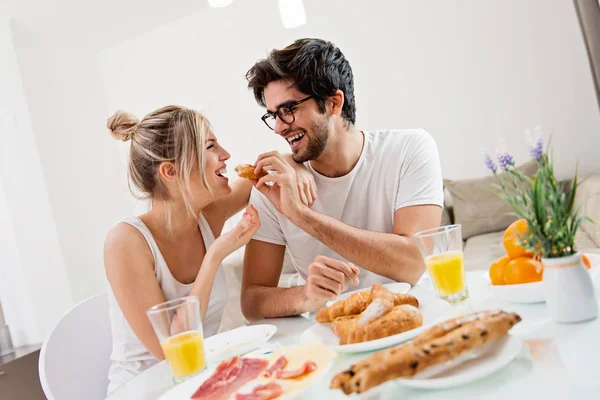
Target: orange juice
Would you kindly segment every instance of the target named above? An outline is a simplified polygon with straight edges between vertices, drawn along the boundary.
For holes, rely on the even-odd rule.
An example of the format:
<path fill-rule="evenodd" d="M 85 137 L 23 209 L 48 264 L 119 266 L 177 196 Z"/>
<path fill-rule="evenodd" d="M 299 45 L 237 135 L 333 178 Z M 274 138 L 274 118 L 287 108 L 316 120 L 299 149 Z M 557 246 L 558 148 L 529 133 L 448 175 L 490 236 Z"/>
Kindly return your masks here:
<path fill-rule="evenodd" d="M 203 370 L 206 365 L 203 344 L 203 338 L 200 332 L 189 331 L 168 338 L 161 343 L 164 354 L 169 364 L 173 374 L 177 378 L 186 377 Z"/>
<path fill-rule="evenodd" d="M 459 251 L 452 251 L 446 253 L 438 254 L 426 257 L 424 261 L 428 272 L 438 293 L 439 296 L 443 298 L 463 292 L 466 289 L 464 272 L 463 253 Z"/>

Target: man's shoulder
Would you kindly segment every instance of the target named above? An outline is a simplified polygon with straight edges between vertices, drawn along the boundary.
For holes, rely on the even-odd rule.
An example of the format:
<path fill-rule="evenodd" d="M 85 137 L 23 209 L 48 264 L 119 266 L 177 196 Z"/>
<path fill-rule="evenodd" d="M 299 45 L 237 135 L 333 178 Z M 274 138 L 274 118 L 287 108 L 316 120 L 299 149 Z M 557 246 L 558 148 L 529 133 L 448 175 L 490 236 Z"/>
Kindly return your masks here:
<path fill-rule="evenodd" d="M 421 143 L 425 141 L 433 140 L 432 136 L 424 129 L 415 128 L 417 129 L 388 129 L 382 130 L 364 131 L 372 143 L 376 146 L 388 147 L 389 146 L 403 146 Z"/>
<path fill-rule="evenodd" d="M 377 158 L 388 154 L 397 157 L 401 157 L 408 156 L 424 146 L 427 147 L 435 146 L 435 142 L 433 138 L 428 132 L 423 129 L 388 129 L 384 130 L 364 131 L 370 144 L 369 145 L 370 150 Z"/>

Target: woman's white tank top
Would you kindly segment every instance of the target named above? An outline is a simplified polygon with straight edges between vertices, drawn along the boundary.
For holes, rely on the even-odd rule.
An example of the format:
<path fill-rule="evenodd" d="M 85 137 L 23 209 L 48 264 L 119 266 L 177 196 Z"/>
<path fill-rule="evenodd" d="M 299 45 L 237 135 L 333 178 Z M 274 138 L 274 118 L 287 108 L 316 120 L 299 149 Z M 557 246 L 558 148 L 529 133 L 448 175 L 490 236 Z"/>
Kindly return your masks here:
<path fill-rule="evenodd" d="M 109 306 L 113 344 L 110 361 L 108 394 L 146 369 L 158 362 L 139 340 L 133 332 L 123 314 L 111 290 L 109 290 Z M 158 282 L 166 301 L 189 295 L 193 284 L 182 284 L 173 277 L 150 231 L 138 217 L 132 217 L 122 221 L 138 229 L 145 238 L 154 258 L 154 271 Z M 208 337 L 217 333 L 228 298 L 228 290 L 225 275 L 221 266 L 219 266 L 215 277 L 203 326 L 204 336 Z M 199 220 L 199 227 L 207 250 L 215 240 L 211 229 L 204 216 L 200 213 Z"/>

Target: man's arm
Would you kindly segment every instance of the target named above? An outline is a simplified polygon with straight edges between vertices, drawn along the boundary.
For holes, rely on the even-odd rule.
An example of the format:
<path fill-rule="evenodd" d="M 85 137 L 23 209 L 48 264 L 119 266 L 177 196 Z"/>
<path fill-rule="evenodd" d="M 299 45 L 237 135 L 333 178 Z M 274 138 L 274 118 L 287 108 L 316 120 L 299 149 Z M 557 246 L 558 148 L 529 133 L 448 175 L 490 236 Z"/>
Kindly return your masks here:
<path fill-rule="evenodd" d="M 305 312 L 314 312 L 321 308 L 325 301 L 334 299 L 347 289 L 350 283 L 357 285 L 359 281 L 357 275 L 360 271 L 356 267 L 337 260 L 318 255 L 308 267 L 306 285 L 289 288 L 281 288 L 277 287 L 282 268 L 285 250 L 285 246 L 255 240 L 251 240 L 246 247 L 241 297 L 241 306 L 243 314 L 249 320 L 299 315 Z"/>
<path fill-rule="evenodd" d="M 281 288 L 277 287 L 282 269 L 285 252 L 285 246 L 255 240 L 251 240 L 246 246 L 244 259 L 241 295 L 241 308 L 244 315 L 248 320 L 296 315 L 304 313 L 304 302 L 303 287 Z"/>
<path fill-rule="evenodd" d="M 415 284 L 421 277 L 425 269 L 423 260 L 412 238 L 415 233 L 428 229 L 438 227 L 441 221 L 442 207 L 435 205 L 416 205 L 398 209 L 394 215 L 393 233 L 374 232 L 353 227 L 331 217 L 319 213 L 307 207 L 300 207 L 297 212 L 290 215 L 290 220 L 300 228 L 351 262 L 355 263 L 370 271 L 397 281 L 401 281 Z"/>

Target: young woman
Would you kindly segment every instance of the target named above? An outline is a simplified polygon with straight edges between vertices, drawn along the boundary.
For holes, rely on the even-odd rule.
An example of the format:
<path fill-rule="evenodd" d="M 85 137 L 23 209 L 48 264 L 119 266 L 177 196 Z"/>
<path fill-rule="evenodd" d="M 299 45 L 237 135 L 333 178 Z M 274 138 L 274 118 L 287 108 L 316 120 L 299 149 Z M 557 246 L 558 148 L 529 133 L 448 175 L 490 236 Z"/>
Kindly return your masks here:
<path fill-rule="evenodd" d="M 217 332 L 228 297 L 225 276 L 220 266 L 223 259 L 248 242 L 260 224 L 256 210 L 251 206 L 247 206 L 252 185 L 248 179 L 238 179 L 230 186 L 225 176 L 226 162 L 230 156 L 219 144 L 211 129 L 208 120 L 199 112 L 178 106 L 166 106 L 149 114 L 141 121 L 122 111 L 116 112 L 108 121 L 107 126 L 114 138 L 130 142 L 129 179 L 142 194 L 152 200 L 152 209 L 144 215 L 123 220 L 109 232 L 105 242 L 104 255 L 106 274 L 112 290 L 109 297 L 113 340 L 108 393 L 165 357 L 145 312 L 148 308 L 159 303 L 184 296 L 193 295 L 200 297 L 205 336 L 211 336 Z M 302 165 L 292 161 L 290 156 L 287 161 L 297 169 L 300 188 L 310 204 L 313 200 L 314 181 Z M 244 217 L 233 230 L 221 235 L 221 231 L 227 219 L 245 208 Z"/>

